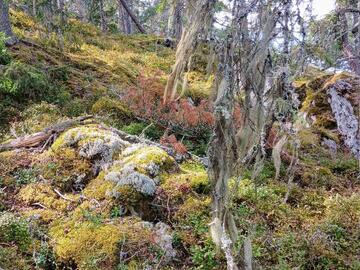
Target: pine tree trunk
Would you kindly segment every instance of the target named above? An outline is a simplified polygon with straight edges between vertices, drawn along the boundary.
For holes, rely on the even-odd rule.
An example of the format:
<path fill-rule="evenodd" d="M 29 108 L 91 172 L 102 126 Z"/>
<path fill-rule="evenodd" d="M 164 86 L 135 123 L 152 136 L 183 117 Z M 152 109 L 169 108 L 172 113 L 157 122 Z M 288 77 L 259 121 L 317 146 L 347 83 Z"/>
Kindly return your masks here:
<path fill-rule="evenodd" d="M 179 40 L 181 38 L 182 30 L 182 20 L 181 16 L 182 14 L 183 4 L 181 0 L 173 0 L 169 11 L 169 15 L 167 29 L 167 34 L 168 38 L 175 38 Z"/>
<path fill-rule="evenodd" d="M 105 32 L 107 29 L 105 17 L 104 7 L 104 3 L 103 0 L 100 0 L 99 2 L 99 6 L 100 22 L 100 27 L 103 32 Z"/>
<path fill-rule="evenodd" d="M 119 0 L 119 1 L 127 13 L 131 18 L 134 23 L 140 32 L 144 34 L 146 33 L 145 29 L 144 29 L 134 14 L 129 7 L 126 1 L 124 0 Z"/>
<path fill-rule="evenodd" d="M 36 1 L 37 0 L 33 0 L 32 3 L 32 12 L 34 17 L 36 17 L 37 13 L 37 11 L 36 4 L 37 6 Z"/>
<path fill-rule="evenodd" d="M 8 38 L 6 41 L 6 45 L 10 45 L 8 46 L 14 45 L 17 41 L 16 37 L 13 34 L 11 27 L 9 16 L 9 8 L 8 1 L 6 0 L 0 0 L 0 32 L 3 32 Z"/>
<path fill-rule="evenodd" d="M 124 8 L 121 2 L 122 1 L 118 1 L 118 10 L 119 22 L 118 20 L 119 28 L 125 34 L 132 34 L 133 30 L 132 27 L 131 18 Z"/>

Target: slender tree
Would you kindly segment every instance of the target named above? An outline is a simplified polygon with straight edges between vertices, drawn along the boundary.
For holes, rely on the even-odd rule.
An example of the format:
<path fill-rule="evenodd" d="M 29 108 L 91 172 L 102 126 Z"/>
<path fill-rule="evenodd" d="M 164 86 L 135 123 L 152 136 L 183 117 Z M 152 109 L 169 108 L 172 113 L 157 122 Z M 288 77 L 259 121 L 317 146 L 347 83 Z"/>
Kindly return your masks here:
<path fill-rule="evenodd" d="M 99 9 L 100 23 L 100 27 L 103 32 L 105 32 L 107 30 L 107 26 L 106 21 L 104 7 L 104 2 L 103 0 L 99 0 Z"/>
<path fill-rule="evenodd" d="M 146 33 L 145 29 L 143 27 L 140 23 L 135 15 L 131 10 L 128 4 L 127 4 L 126 0 L 119 0 L 119 4 L 120 2 L 121 4 L 136 26 L 141 33 Z"/>
<path fill-rule="evenodd" d="M 10 45 L 14 45 L 17 41 L 17 40 L 12 31 L 9 16 L 9 5 L 8 0 L 0 0 L 0 32 L 3 32 L 6 36 L 7 37 L 6 44 L 10 46 Z"/>
<path fill-rule="evenodd" d="M 123 6 L 121 1 L 119 0 L 118 1 L 118 19 L 119 29 L 121 29 L 124 34 L 130 34 L 133 32 L 132 25 L 132 20 L 130 16 L 127 12 Z"/>
<path fill-rule="evenodd" d="M 184 4 L 182 0 L 172 0 L 170 4 L 169 15 L 168 19 L 167 32 L 167 36 L 170 38 L 180 39 L 181 37 L 182 30 L 183 26 L 182 19 L 182 13 Z"/>
<path fill-rule="evenodd" d="M 338 19 L 338 23 L 340 27 L 339 38 L 343 53 L 347 60 L 352 71 L 360 77 L 360 15 L 360 1 L 353 1 L 347 0 L 345 1 L 337 1 L 336 15 Z"/>

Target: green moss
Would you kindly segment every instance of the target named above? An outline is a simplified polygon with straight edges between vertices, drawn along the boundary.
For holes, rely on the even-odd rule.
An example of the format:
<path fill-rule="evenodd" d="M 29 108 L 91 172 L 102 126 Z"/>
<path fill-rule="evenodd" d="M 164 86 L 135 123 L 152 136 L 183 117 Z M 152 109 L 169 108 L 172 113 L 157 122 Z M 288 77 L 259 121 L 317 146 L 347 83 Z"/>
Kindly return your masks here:
<path fill-rule="evenodd" d="M 214 81 L 214 76 L 210 76 L 207 78 L 201 73 L 199 72 L 193 71 L 186 74 L 186 78 L 188 85 L 188 87 L 186 95 L 191 97 L 193 99 L 198 102 L 198 101 L 209 98 L 209 97 L 211 93 Z"/>
<path fill-rule="evenodd" d="M 324 187 L 328 189 L 337 185 L 341 184 L 338 180 L 332 173 L 330 169 L 326 167 L 316 166 L 305 169 L 302 175 L 302 183 L 306 185 L 306 186 L 317 187 Z"/>
<path fill-rule="evenodd" d="M 155 175 L 164 170 L 164 171 L 172 169 L 176 164 L 174 159 L 165 152 L 165 151 L 158 147 L 154 146 L 139 145 L 135 145 L 125 149 L 122 153 L 119 158 L 124 164 L 130 166 L 135 166 L 136 170 L 142 173 L 147 174 Z"/>
<path fill-rule="evenodd" d="M 58 196 L 53 189 L 49 184 L 38 183 L 34 183 L 26 186 L 21 189 L 17 195 L 17 199 L 26 205 L 31 206 L 35 203 L 39 203 L 48 209 L 54 210 L 60 213 L 65 212 L 69 208 L 71 204 L 75 202 L 79 195 L 66 194 L 65 196 L 70 200 L 66 200 Z M 44 214 L 49 214 L 53 215 L 53 212 L 49 213 L 50 212 L 44 212 Z"/>
<path fill-rule="evenodd" d="M 43 163 L 41 171 L 46 179 L 51 179 L 53 185 L 59 188 L 63 191 L 70 191 L 76 189 L 75 185 L 80 185 L 84 186 L 91 177 L 92 179 L 93 173 L 92 166 L 89 160 L 82 157 L 72 148 L 65 147 L 60 151 L 50 152 L 49 156 L 42 158 L 47 161 L 47 163 Z"/>
<path fill-rule="evenodd" d="M 96 261 L 95 267 L 100 267 L 102 263 L 110 265 L 115 263 L 116 259 L 117 244 L 122 238 L 122 234 L 118 227 L 111 224 L 107 224 L 95 227 L 91 221 L 79 222 L 74 228 L 66 228 L 67 223 L 57 226 L 53 226 L 50 230 L 50 235 L 53 239 L 55 241 L 54 250 L 59 261 L 66 263 L 68 263 L 73 259 L 79 269 L 95 269 L 90 267 L 92 261 Z M 66 234 L 64 230 L 68 231 Z"/>
<path fill-rule="evenodd" d="M 24 270 L 28 270 L 32 269 L 32 261 L 21 254 L 16 246 L 8 247 L 4 247 L 0 246 L 0 267 L 4 269 L 11 270 L 17 270 L 21 269 Z"/>
<path fill-rule="evenodd" d="M 314 133 L 312 129 L 303 129 L 299 131 L 298 135 L 301 142 L 301 147 L 307 149 L 308 149 L 320 144 L 320 136 L 315 133 Z"/>
<path fill-rule="evenodd" d="M 101 172 L 95 179 L 91 180 L 84 190 L 84 195 L 89 198 L 98 200 L 99 201 L 103 200 L 106 198 L 108 198 L 107 193 L 113 189 L 115 185 L 115 183 L 108 181 L 104 179 L 105 173 Z"/>
<path fill-rule="evenodd" d="M 116 198 L 116 201 L 125 206 L 133 206 L 139 203 L 141 199 L 142 200 L 145 200 L 144 196 L 141 195 L 137 190 L 132 187 L 127 185 L 122 185 L 124 186 L 117 186 L 112 189 L 112 194 L 115 194 Z"/>
<path fill-rule="evenodd" d="M 15 130 L 20 134 L 30 134 L 34 133 L 39 132 L 48 127 L 55 124 L 57 122 L 63 120 L 63 118 L 59 108 L 55 105 L 46 102 L 42 102 L 37 104 L 32 105 L 27 108 L 21 113 L 22 121 L 15 125 Z"/>
<path fill-rule="evenodd" d="M 65 115 L 69 116 L 70 117 L 76 117 L 80 116 L 89 110 L 89 102 L 85 101 L 84 100 L 84 99 L 79 98 L 75 98 L 65 104 L 64 107 Z"/>
<path fill-rule="evenodd" d="M 56 256 L 59 262 L 61 262 L 65 265 L 69 265 L 74 261 L 78 269 L 102 269 L 105 267 L 115 267 L 118 260 L 118 254 L 120 247 L 125 252 L 136 252 L 136 249 L 148 246 L 151 242 L 152 235 L 150 230 L 133 225 L 140 220 L 135 218 L 116 220 L 108 223 L 103 217 L 109 214 L 109 211 L 102 209 L 94 209 L 89 203 L 85 203 L 80 206 L 66 219 L 57 221 L 52 223 L 49 232 Z"/>
<path fill-rule="evenodd" d="M 123 121 L 128 119 L 131 117 L 131 113 L 127 107 L 121 101 L 107 97 L 101 97 L 92 107 L 92 111 L 93 113 L 103 115 L 103 114 L 112 116 L 116 119 L 121 120 Z"/>

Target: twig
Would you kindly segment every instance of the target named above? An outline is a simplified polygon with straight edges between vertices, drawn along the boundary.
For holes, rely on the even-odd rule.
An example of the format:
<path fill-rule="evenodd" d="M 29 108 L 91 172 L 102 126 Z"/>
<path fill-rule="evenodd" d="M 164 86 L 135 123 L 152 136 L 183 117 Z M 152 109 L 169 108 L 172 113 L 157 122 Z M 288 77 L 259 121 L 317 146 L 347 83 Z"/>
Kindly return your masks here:
<path fill-rule="evenodd" d="M 47 209 L 47 207 L 40 203 L 34 203 L 32 205 L 34 206 L 38 206 L 44 209 Z"/>
<path fill-rule="evenodd" d="M 74 202 L 74 200 L 68 198 L 61 194 L 59 190 L 58 192 L 58 190 L 54 188 L 54 192 L 63 199 L 69 201 Z"/>
<path fill-rule="evenodd" d="M 148 130 L 152 125 L 153 127 L 153 123 L 151 122 L 150 124 L 143 129 L 139 137 L 144 138 L 145 136 L 144 137 L 146 130 Z"/>

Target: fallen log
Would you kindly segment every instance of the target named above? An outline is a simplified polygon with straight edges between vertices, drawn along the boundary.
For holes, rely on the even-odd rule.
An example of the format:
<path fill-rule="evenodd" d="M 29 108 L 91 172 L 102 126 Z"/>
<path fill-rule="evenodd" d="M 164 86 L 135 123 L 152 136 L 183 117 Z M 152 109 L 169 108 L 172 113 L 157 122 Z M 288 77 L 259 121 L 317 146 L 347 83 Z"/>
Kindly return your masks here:
<path fill-rule="evenodd" d="M 28 148 L 41 147 L 41 150 L 44 150 L 48 146 L 63 132 L 69 129 L 78 125 L 82 125 L 86 124 L 95 123 L 95 121 L 89 122 L 85 122 L 85 121 L 94 117 L 90 115 L 64 121 L 47 128 L 40 132 L 20 137 L 9 142 L 4 144 L 0 144 L 0 152 L 24 148 Z M 111 131 L 118 135 L 123 140 L 134 144 L 138 143 L 142 143 L 147 145 L 159 147 L 165 151 L 176 160 L 180 162 L 184 160 L 191 159 L 200 162 L 207 167 L 207 163 L 206 159 L 199 157 L 188 152 L 181 154 L 177 153 L 174 149 L 141 137 L 129 134 L 120 130 L 100 124 L 99 125 L 100 127 Z"/>
<path fill-rule="evenodd" d="M 45 147 L 51 139 L 57 137 L 61 133 L 70 128 L 74 126 L 84 124 L 84 121 L 92 118 L 91 114 L 90 116 L 86 116 L 80 117 L 73 119 L 64 121 L 47 128 L 40 132 L 29 135 L 22 136 L 9 142 L 4 144 L 0 144 L 0 152 L 17 149 L 24 148 L 38 147 L 45 143 Z"/>

